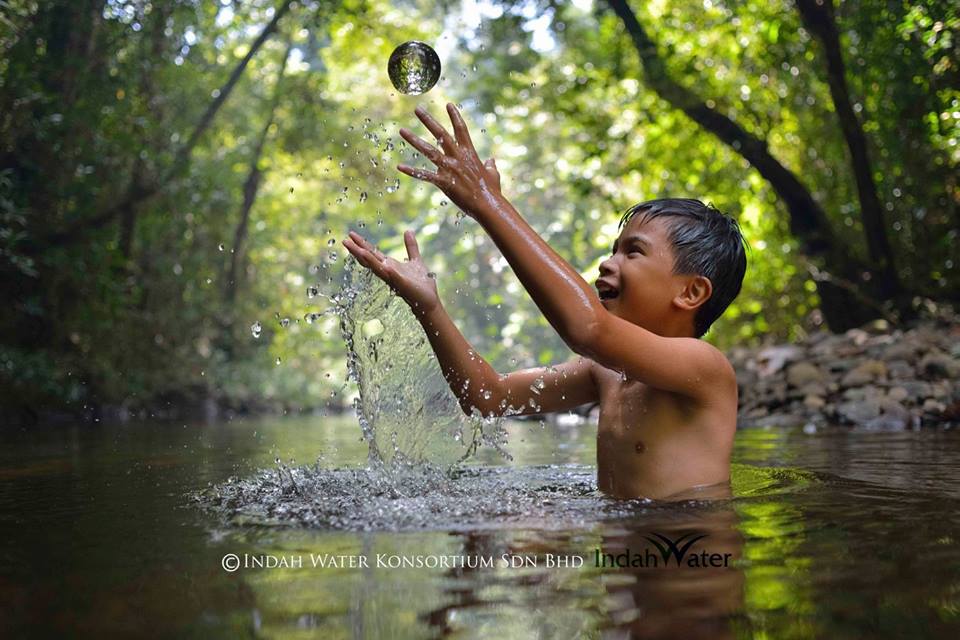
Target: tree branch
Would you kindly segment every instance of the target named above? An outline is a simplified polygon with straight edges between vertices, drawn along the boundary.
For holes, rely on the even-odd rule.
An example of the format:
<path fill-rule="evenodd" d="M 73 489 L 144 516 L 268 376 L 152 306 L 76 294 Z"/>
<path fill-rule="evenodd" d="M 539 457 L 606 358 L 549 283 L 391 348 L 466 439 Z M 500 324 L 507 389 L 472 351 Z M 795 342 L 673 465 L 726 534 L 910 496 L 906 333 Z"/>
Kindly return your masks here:
<path fill-rule="evenodd" d="M 827 78 L 832 100 L 849 152 L 857 188 L 863 226 L 870 260 L 877 265 L 892 293 L 901 289 L 896 271 L 894 257 L 885 228 L 883 211 L 877 193 L 867 147 L 867 141 L 860 122 L 851 104 L 845 73 L 845 69 L 832 0 L 797 0 L 797 7 L 804 24 L 820 41 L 826 57 Z"/>
<path fill-rule="evenodd" d="M 215 99 L 210 103 L 186 142 L 178 151 L 169 169 L 159 178 L 145 184 L 137 181 L 132 182 L 121 200 L 99 212 L 90 218 L 79 220 L 65 229 L 46 236 L 35 249 L 34 253 L 52 247 L 61 246 L 75 242 L 86 234 L 104 227 L 122 213 L 138 205 L 161 190 L 186 167 L 196 145 L 211 123 L 222 105 L 227 99 L 251 60 L 269 37 L 276 29 L 278 22 L 289 9 L 294 0 L 283 0 L 270 21 L 264 28 L 253 43 L 247 53 L 234 69 L 227 81 L 219 91 Z"/>

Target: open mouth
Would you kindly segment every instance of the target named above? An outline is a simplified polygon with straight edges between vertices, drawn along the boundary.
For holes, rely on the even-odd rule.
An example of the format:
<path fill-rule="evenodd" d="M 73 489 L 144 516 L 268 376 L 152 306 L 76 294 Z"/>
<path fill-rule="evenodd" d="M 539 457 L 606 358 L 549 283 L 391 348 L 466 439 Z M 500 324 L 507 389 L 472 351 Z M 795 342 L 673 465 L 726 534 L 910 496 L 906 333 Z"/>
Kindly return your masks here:
<path fill-rule="evenodd" d="M 598 287 L 598 295 L 601 300 L 611 300 L 617 298 L 619 294 L 618 290 L 608 287 Z"/>

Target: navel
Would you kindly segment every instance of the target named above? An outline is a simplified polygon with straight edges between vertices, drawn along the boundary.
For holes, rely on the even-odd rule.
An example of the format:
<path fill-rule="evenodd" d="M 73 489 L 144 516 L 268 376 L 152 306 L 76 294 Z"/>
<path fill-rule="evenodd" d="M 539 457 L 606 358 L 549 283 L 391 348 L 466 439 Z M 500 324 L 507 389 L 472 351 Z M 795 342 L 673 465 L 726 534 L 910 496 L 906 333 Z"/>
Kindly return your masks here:
<path fill-rule="evenodd" d="M 645 452 L 646 448 L 645 444 L 641 441 L 637 441 L 635 445 L 635 449 L 636 453 L 641 454 Z"/>

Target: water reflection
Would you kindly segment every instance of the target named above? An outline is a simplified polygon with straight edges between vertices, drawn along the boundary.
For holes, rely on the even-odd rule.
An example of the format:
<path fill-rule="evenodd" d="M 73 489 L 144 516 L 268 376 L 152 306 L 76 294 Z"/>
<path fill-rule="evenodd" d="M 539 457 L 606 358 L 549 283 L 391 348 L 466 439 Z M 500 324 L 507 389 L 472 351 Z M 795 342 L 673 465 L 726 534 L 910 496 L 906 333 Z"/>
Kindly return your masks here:
<path fill-rule="evenodd" d="M 631 563 L 627 567 L 602 569 L 601 580 L 607 592 L 604 621 L 600 627 L 609 632 L 604 637 L 717 639 L 735 637 L 731 620 L 742 612 L 744 607 L 744 574 L 740 564 L 743 553 L 743 538 L 738 529 L 739 519 L 729 500 L 682 508 L 660 510 L 643 520 L 609 528 L 602 536 L 600 564 Z"/>
<path fill-rule="evenodd" d="M 551 486 L 539 476 L 549 464 L 586 470 L 594 457 L 592 429 L 562 432 L 532 423 L 509 423 L 511 466 L 491 449 L 483 465 L 499 465 L 489 478 L 509 479 L 515 499 L 542 509 L 523 519 L 465 510 L 437 528 L 363 532 L 231 525 L 186 505 L 186 495 L 209 484 L 274 466 L 275 457 L 309 463 L 321 453 L 329 465 L 358 469 L 368 455 L 355 421 L 321 418 L 204 425 L 105 425 L 0 434 L 0 637 L 99 635 L 199 635 L 210 638 L 260 635 L 364 638 L 489 637 L 730 637 L 811 638 L 956 637 L 960 624 L 960 512 L 955 478 L 960 474 L 960 435 L 950 432 L 866 433 L 844 430 L 808 434 L 791 430 L 746 430 L 737 434 L 731 499 L 664 505 L 614 502 L 587 492 L 565 506 L 543 504 Z M 545 558 L 547 554 L 583 557 L 580 568 L 534 566 L 443 569 L 328 568 L 223 570 L 219 562 L 225 554 L 462 554 Z M 708 534 L 689 549 L 731 556 L 731 567 L 595 567 L 595 553 L 660 553 L 650 538 L 657 532 L 673 540 L 691 532 Z"/>

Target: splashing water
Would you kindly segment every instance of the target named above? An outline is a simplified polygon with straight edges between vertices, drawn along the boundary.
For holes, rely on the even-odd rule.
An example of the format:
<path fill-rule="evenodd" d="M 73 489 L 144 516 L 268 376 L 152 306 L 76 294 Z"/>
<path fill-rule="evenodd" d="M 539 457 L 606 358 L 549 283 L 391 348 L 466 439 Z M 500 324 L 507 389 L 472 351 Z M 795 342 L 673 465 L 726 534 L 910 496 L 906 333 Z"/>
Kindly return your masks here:
<path fill-rule="evenodd" d="M 505 433 L 500 420 L 486 420 L 476 415 L 468 418 L 464 415 L 441 372 L 421 327 L 405 303 L 367 270 L 355 268 L 352 260 L 346 271 L 347 282 L 338 300 L 341 331 L 348 348 L 348 375 L 358 385 L 359 397 L 355 404 L 363 435 L 369 446 L 369 463 L 395 470 L 399 467 L 424 466 L 446 469 L 467 458 L 482 444 L 492 446 L 509 459 L 504 449 Z"/>
<path fill-rule="evenodd" d="M 199 504 L 224 514 L 235 523 L 292 524 L 335 529 L 367 530 L 430 527 L 446 517 L 461 521 L 467 512 L 480 519 L 512 517 L 537 520 L 552 503 L 556 490 L 588 498 L 589 510 L 595 510 L 596 487 L 591 481 L 592 471 L 554 469 L 540 493 L 529 490 L 528 481 L 504 476 L 504 470 L 478 470 L 459 466 L 483 446 L 491 446 L 510 461 L 502 419 L 483 419 L 478 412 L 466 417 L 443 377 L 423 330 L 405 303 L 381 281 L 351 260 L 347 262 L 342 290 L 329 298 L 333 306 L 321 313 L 309 312 L 304 318 L 309 325 L 328 314 L 338 315 L 347 350 L 348 377 L 357 384 L 359 396 L 354 403 L 362 435 L 368 446 L 367 464 L 365 469 L 321 469 L 319 462 L 311 467 L 290 468 L 277 460 L 278 469 L 262 471 L 248 479 L 233 478 L 194 497 Z"/>

